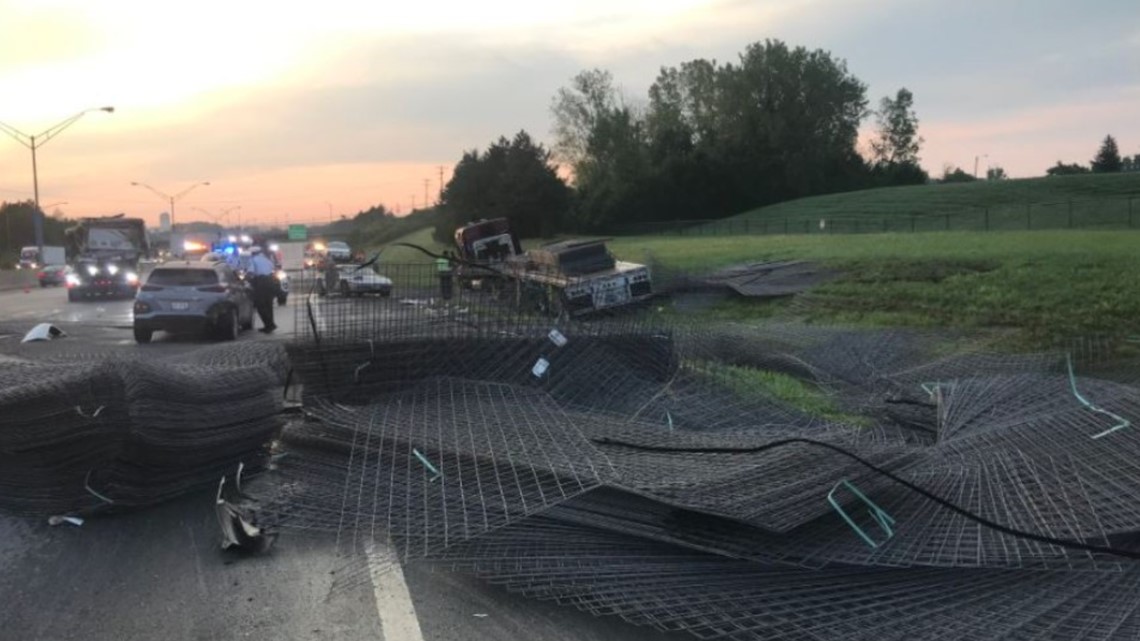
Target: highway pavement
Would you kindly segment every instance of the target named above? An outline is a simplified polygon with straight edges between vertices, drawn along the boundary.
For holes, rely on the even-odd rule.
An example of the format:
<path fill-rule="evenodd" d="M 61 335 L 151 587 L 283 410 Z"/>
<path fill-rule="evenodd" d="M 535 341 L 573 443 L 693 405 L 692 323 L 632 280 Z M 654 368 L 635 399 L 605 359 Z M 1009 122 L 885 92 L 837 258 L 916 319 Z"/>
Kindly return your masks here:
<path fill-rule="evenodd" d="M 466 576 L 411 563 L 344 591 L 331 591 L 334 573 L 345 564 L 330 540 L 285 533 L 266 556 L 247 557 L 223 552 L 211 494 L 206 492 L 141 511 L 90 518 L 81 525 L 49 525 L 46 520 L 0 515 L 0 640 L 250 640 L 525 641 L 642 641 L 692 638 L 632 626 L 613 618 L 596 618 L 573 609 L 520 598 Z M 0 367 L 5 366 L 4 354 L 25 359 L 132 350 L 156 354 L 186 352 L 212 343 L 196 338 L 158 335 L 152 345 L 135 345 L 130 333 L 131 301 L 67 302 L 65 289 L 0 291 Z M 57 323 L 70 335 L 50 342 L 20 344 L 18 333 L 39 322 Z M 238 340 L 287 340 L 293 329 L 293 300 L 278 310 L 279 333 L 272 336 L 247 331 Z"/>

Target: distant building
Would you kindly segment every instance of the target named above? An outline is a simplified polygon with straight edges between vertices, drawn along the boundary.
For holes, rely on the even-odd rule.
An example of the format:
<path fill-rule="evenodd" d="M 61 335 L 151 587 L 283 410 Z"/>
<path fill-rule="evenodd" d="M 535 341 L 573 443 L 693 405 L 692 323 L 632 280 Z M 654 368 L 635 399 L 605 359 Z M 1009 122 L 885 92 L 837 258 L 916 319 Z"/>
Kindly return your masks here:
<path fill-rule="evenodd" d="M 167 232 L 171 231 L 171 222 L 170 213 L 164 212 L 160 214 L 159 227 L 162 232 Z"/>

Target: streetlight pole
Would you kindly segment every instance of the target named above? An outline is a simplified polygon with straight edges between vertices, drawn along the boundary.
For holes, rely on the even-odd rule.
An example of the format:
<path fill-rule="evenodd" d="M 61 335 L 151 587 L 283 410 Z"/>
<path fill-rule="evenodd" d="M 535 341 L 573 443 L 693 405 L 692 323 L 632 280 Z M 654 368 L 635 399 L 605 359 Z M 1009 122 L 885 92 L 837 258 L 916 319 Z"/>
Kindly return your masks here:
<path fill-rule="evenodd" d="M 329 202 L 326 201 L 325 203 L 328 207 L 329 219 L 330 226 L 333 222 L 333 205 Z"/>
<path fill-rule="evenodd" d="M 56 124 L 37 135 L 29 135 L 5 123 L 0 123 L 0 130 L 7 134 L 21 144 L 31 150 L 33 177 L 33 190 L 35 209 L 33 216 L 35 243 L 41 255 L 43 254 L 43 213 L 39 205 L 37 150 L 86 114 L 93 111 L 114 112 L 114 107 L 106 107 L 86 109 Z"/>
<path fill-rule="evenodd" d="M 978 177 L 978 168 L 979 158 L 988 158 L 988 154 L 982 154 L 981 156 L 975 155 L 974 174 L 974 178 L 977 179 Z"/>
<path fill-rule="evenodd" d="M 175 203 L 199 186 L 209 186 L 211 182 L 205 181 L 194 183 L 182 191 L 172 196 L 166 194 L 145 183 L 137 182 L 132 182 L 131 185 L 143 187 L 147 189 L 169 203 L 170 211 L 171 229 L 171 233 L 175 233 Z"/>

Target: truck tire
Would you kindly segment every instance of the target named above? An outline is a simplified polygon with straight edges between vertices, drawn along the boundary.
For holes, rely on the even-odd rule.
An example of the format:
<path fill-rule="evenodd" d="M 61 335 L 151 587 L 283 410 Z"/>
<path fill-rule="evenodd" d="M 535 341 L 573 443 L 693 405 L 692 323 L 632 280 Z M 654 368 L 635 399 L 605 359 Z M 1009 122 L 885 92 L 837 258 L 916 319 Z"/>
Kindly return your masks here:
<path fill-rule="evenodd" d="M 136 326 L 133 329 L 134 338 L 137 344 L 146 344 L 151 342 L 153 335 L 153 330 L 141 328 Z"/>

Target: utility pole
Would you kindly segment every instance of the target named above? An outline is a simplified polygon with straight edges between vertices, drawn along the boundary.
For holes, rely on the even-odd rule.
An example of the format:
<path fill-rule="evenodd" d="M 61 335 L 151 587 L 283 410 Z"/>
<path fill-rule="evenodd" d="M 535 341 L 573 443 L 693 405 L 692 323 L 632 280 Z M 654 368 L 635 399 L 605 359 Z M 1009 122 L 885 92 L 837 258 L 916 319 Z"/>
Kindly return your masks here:
<path fill-rule="evenodd" d="M 438 165 L 439 175 L 439 191 L 438 202 L 442 203 L 443 178 L 444 165 Z"/>
<path fill-rule="evenodd" d="M 0 131 L 10 136 L 31 151 L 31 156 L 33 176 L 33 193 L 35 209 L 33 213 L 33 227 L 35 244 L 41 256 L 43 255 L 44 235 L 43 211 L 40 207 L 38 181 L 37 150 L 86 114 L 93 111 L 114 112 L 114 107 L 107 107 L 87 109 L 51 127 L 38 135 L 29 135 L 9 125 L 0 122 Z"/>
<path fill-rule="evenodd" d="M 430 181 L 430 178 L 424 178 L 424 206 L 427 207 L 428 205 L 428 189 Z"/>
<path fill-rule="evenodd" d="M 414 212 L 415 210 L 415 193 L 410 196 L 411 201 L 411 205 L 410 212 Z"/>
<path fill-rule="evenodd" d="M 977 179 L 978 177 L 978 168 L 979 158 L 988 158 L 988 154 L 984 154 L 980 156 L 976 155 L 975 157 L 974 170 L 974 178 Z"/>

